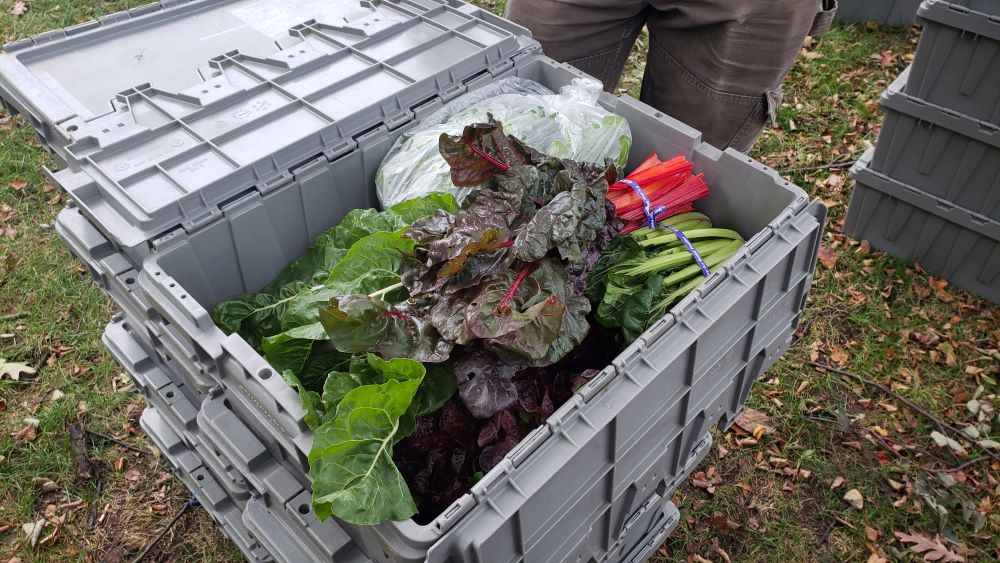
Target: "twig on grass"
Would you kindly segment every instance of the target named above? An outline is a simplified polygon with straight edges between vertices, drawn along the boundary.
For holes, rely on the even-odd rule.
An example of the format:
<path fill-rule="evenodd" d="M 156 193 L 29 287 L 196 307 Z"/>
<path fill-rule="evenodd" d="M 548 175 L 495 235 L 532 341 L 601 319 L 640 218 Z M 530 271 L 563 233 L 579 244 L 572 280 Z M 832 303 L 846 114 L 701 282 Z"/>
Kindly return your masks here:
<path fill-rule="evenodd" d="M 151 451 L 128 443 L 115 437 L 91 430 L 87 429 L 86 433 L 103 440 L 113 442 L 127 449 L 147 455 L 155 455 Z"/>
<path fill-rule="evenodd" d="M 8 314 L 0 317 L 0 322 L 5 322 L 10 321 L 17 320 L 28 317 L 30 313 L 22 311 L 23 312 L 17 312 L 12 314 Z"/>
<path fill-rule="evenodd" d="M 943 421 L 919 405 L 897 393 L 890 388 L 878 382 L 870 380 L 852 372 L 840 369 L 824 364 L 811 361 L 805 362 L 815 368 L 822 369 L 842 376 L 851 378 L 863 384 L 880 390 L 929 420 L 940 430 L 950 432 L 957 436 L 964 438 L 969 438 L 961 430 L 954 426 Z M 1000 454 L 988 450 L 984 450 L 987 456 L 1000 461 Z"/>
<path fill-rule="evenodd" d="M 100 502 L 101 495 L 103 490 L 103 477 L 98 476 L 96 487 L 95 495 L 88 510 L 88 513 L 86 525 L 87 529 L 93 529 L 97 519 L 97 512 Z"/>
<path fill-rule="evenodd" d="M 182 507 L 172 518 L 153 540 L 148 544 L 138 556 L 132 559 L 131 563 L 138 563 L 145 558 L 156 544 L 160 542 L 180 518 L 182 516 L 186 513 L 189 508 L 192 508 L 192 503 L 186 502 Z"/>
<path fill-rule="evenodd" d="M 76 474 L 79 478 L 90 479 L 93 475 L 93 468 L 88 453 L 85 438 L 86 433 L 81 422 L 74 422 L 69 425 L 69 432 L 71 440 L 71 448 L 73 452 L 76 470 Z"/>
<path fill-rule="evenodd" d="M 779 171 L 782 176 L 797 173 L 811 172 L 823 170 L 848 168 L 857 161 L 852 159 L 847 161 L 830 163 L 822 165 L 790 169 Z"/>

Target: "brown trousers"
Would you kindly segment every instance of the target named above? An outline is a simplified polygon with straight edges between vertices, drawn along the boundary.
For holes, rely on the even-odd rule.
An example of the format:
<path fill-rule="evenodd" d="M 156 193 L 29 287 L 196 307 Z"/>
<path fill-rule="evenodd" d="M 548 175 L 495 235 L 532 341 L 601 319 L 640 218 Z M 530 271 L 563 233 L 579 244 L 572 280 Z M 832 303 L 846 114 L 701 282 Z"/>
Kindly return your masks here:
<path fill-rule="evenodd" d="M 705 141 L 722 148 L 730 146 L 745 152 L 751 148 L 769 116 L 773 122 L 782 96 L 780 87 L 807 35 L 817 35 L 828 29 L 836 7 L 836 0 L 509 0 L 506 17 L 530 29 L 546 54 L 562 62 L 569 63 L 601 80 L 608 91 L 615 89 L 633 45 L 643 26 L 649 27 L 650 43 L 641 94 L 641 100 L 701 131 Z"/>

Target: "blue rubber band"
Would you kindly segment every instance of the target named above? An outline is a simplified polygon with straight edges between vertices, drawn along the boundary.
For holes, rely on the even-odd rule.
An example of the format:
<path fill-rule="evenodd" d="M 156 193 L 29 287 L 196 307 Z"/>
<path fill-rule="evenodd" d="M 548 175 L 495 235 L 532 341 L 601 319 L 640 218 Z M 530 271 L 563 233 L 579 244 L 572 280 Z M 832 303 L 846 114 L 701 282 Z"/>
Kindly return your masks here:
<path fill-rule="evenodd" d="M 675 234 L 685 247 L 689 251 L 700 268 L 704 276 L 707 277 L 710 275 L 710 271 L 702 258 L 688 238 L 680 231 L 668 225 L 661 224 L 661 225 Z"/>
<path fill-rule="evenodd" d="M 666 206 L 660 206 L 654 209 L 651 209 L 651 203 L 641 187 L 634 181 L 627 179 L 622 179 L 621 182 L 631 187 L 641 199 L 644 205 L 643 210 L 647 220 L 647 227 L 653 230 L 656 226 L 656 218 L 667 210 Z"/>

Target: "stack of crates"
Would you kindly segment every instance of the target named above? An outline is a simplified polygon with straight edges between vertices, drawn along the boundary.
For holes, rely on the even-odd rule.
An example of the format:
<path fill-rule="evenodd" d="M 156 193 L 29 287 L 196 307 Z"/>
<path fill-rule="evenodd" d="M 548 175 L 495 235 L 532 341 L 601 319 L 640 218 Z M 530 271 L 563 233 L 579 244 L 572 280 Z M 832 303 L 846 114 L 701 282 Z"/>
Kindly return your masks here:
<path fill-rule="evenodd" d="M 913 23 L 921 0 L 838 0 L 836 19 L 843 22 L 866 22 L 873 21 L 882 25 L 897 27 L 909 26 Z"/>
<path fill-rule="evenodd" d="M 850 172 L 856 184 L 844 225 L 844 232 L 898 258 L 919 264 L 925 271 L 996 303 L 1000 303 L 1000 0 L 926 0 L 917 11 L 924 27 L 913 64 L 892 83 L 879 101 L 886 118 L 875 147 L 867 152 Z"/>
<path fill-rule="evenodd" d="M 59 215 L 55 230 L 120 311 L 106 329 L 104 343 L 148 400 L 140 423 L 167 461 L 249 561 L 644 561 L 681 518 L 669 497 L 710 450 L 712 427 L 728 427 L 742 411 L 753 383 L 789 346 L 807 300 L 826 214 L 824 206 L 746 155 L 702 144 L 698 132 L 628 96 L 601 95 L 599 104 L 630 122 L 633 139 L 630 169 L 655 152 L 665 157 L 685 155 L 713 189 L 697 207 L 748 240 L 735 257 L 644 333 L 443 513 L 371 527 L 318 519 L 312 509 L 307 457 L 313 440 L 298 396 L 246 340 L 218 329 L 209 313 L 218 302 L 261 289 L 351 209 L 375 207 L 374 172 L 394 141 L 450 100 L 504 77 L 528 77 L 556 91 L 584 74 L 545 57 L 525 29 L 458 0 L 169 0 L 11 44 L 0 58 L 0 95 L 6 107 L 25 116 L 63 168 L 49 175 L 73 200 Z"/>

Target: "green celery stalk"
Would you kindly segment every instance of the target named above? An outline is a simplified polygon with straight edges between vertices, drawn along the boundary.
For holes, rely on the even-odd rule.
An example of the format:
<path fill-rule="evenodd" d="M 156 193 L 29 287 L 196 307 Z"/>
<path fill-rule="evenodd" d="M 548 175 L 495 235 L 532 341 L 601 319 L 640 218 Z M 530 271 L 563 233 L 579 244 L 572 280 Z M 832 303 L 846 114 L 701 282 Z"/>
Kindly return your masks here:
<path fill-rule="evenodd" d="M 628 276 L 641 275 L 656 272 L 663 272 L 670 271 L 694 262 L 692 255 L 685 248 L 683 252 L 675 251 L 652 257 L 641 264 L 630 268 L 621 273 Z M 710 255 L 734 241 L 728 239 L 713 239 L 706 241 L 691 242 L 701 256 Z"/>
<path fill-rule="evenodd" d="M 664 311 L 676 302 L 682 299 L 705 280 L 697 263 L 663 279 L 663 286 L 667 287 L 681 282 L 691 277 L 691 279 L 673 291 L 655 307 L 654 311 Z M 702 257 L 708 267 L 712 268 L 725 262 L 735 254 L 743 245 L 743 241 L 734 241 L 707 256 Z"/>
<path fill-rule="evenodd" d="M 724 238 L 734 240 L 742 240 L 741 236 L 736 232 L 729 229 L 713 228 L 701 229 L 690 230 L 683 233 L 689 240 L 709 238 Z M 673 233 L 640 241 L 639 244 L 644 247 L 667 244 L 678 240 L 678 236 Z"/>

